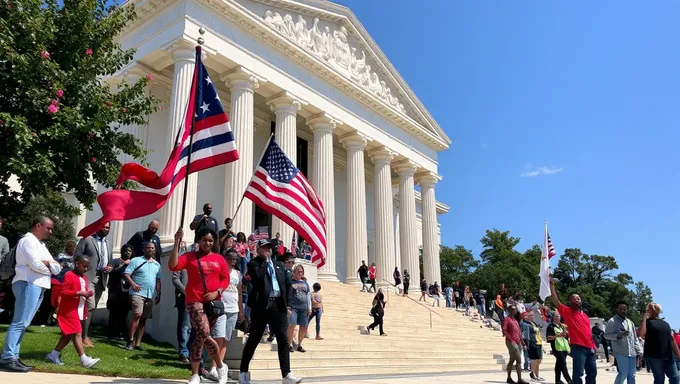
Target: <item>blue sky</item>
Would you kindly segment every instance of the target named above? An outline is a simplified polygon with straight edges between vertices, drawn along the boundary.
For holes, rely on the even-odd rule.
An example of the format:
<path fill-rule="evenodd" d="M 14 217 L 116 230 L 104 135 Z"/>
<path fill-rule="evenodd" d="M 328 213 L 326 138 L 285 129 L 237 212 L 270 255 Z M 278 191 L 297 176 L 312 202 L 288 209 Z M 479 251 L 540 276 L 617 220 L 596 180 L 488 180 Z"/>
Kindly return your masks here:
<path fill-rule="evenodd" d="M 680 2 L 597 1 L 586 6 L 578 2 L 495 2 L 431 0 L 418 7 L 406 0 L 337 0 L 351 9 L 451 139 L 451 148 L 440 156 L 440 172 L 444 178 L 437 188 L 437 198 L 451 206 L 451 212 L 441 217 L 443 244 L 451 246 L 460 243 L 477 254 L 482 250 L 479 241 L 486 229 L 497 228 L 521 237 L 520 250 L 542 242 L 543 219 L 548 219 L 551 236 L 560 255 L 565 247 L 577 247 L 586 253 L 616 256 L 620 269 L 649 284 L 673 327 L 680 327 L 680 314 L 672 288 L 677 276 L 676 250 L 671 243 L 680 228 L 679 188 L 680 184 L 679 126 L 680 96 L 680 51 L 678 47 Z"/>

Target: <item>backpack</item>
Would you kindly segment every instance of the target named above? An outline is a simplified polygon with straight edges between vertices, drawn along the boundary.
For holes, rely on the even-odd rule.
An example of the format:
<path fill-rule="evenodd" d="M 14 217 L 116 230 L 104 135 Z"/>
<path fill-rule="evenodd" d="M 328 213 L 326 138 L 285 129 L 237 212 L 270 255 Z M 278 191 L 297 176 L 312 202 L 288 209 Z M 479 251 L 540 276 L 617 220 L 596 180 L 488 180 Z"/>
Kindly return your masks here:
<path fill-rule="evenodd" d="M 17 245 L 10 250 L 10 251 L 0 262 L 0 281 L 2 282 L 11 281 L 15 275 L 16 259 L 16 251 Z"/>

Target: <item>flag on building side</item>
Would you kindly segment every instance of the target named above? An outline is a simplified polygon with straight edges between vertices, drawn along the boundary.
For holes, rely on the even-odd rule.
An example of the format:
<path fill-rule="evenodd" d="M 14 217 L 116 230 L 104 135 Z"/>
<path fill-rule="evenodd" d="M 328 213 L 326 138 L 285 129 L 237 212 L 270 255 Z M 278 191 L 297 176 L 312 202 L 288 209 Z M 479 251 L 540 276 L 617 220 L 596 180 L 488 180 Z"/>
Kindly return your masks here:
<path fill-rule="evenodd" d="M 550 286 L 550 260 L 556 253 L 550 237 L 548 231 L 547 221 L 546 220 L 544 232 L 544 241 L 542 247 L 542 253 L 539 273 L 540 281 L 539 297 L 544 301 L 547 297 L 551 295 Z"/>
<path fill-rule="evenodd" d="M 277 217 L 283 221 L 308 242 L 316 253 L 312 258 L 312 262 L 319 268 L 325 264 L 327 246 L 326 237 L 326 220 L 324 207 L 316 192 L 311 186 L 300 170 L 296 167 L 279 146 L 272 138 L 267 146 L 244 195 L 265 211 Z"/>
<path fill-rule="evenodd" d="M 127 180 L 135 181 L 145 188 L 140 190 L 113 189 L 98 196 L 97 201 L 102 211 L 102 217 L 93 223 L 80 230 L 79 236 L 88 236 L 97 231 L 107 222 L 117 220 L 128 220 L 152 214 L 165 205 L 178 183 L 187 176 L 187 169 L 192 173 L 235 161 L 239 158 L 229 120 L 209 75 L 201 59 L 201 47 L 196 46 L 196 63 L 185 118 L 175 140 L 175 144 L 164 170 L 159 174 L 139 164 L 133 163 L 124 164 L 116 184 L 118 188 Z"/>

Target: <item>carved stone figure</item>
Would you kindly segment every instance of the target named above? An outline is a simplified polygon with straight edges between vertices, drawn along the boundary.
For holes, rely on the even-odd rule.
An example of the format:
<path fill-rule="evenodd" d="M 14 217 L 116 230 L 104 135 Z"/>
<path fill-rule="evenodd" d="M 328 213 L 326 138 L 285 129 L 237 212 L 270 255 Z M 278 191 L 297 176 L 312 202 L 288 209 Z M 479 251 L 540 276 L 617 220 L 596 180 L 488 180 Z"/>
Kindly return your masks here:
<path fill-rule="evenodd" d="M 293 22 L 293 17 L 290 13 L 282 17 L 280 13 L 267 10 L 263 18 L 264 23 L 268 25 L 284 36 L 336 68 L 350 79 L 382 100 L 387 104 L 406 114 L 404 106 L 392 92 L 384 80 L 379 79 L 377 73 L 372 71 L 367 61 L 365 52 L 361 50 L 357 58 L 357 48 L 350 45 L 348 39 L 349 33 L 343 25 L 338 29 L 331 31 L 329 26 L 325 26 L 322 33 L 319 25 L 320 20 L 315 18 L 312 26 L 308 30 L 306 21 L 302 15 L 298 15 L 297 22 Z"/>

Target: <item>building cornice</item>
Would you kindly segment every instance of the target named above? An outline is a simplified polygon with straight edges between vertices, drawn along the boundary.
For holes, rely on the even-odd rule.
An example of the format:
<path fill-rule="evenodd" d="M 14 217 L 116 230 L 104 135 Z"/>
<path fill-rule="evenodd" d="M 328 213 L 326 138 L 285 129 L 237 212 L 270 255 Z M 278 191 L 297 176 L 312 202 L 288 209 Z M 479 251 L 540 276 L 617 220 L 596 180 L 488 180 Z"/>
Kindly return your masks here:
<path fill-rule="evenodd" d="M 245 7 L 234 1 L 216 0 L 192 0 L 196 3 L 207 6 L 280 51 L 319 76 L 374 110 L 403 129 L 411 133 L 428 146 L 438 151 L 447 149 L 451 141 L 437 124 L 368 34 L 353 14 L 346 8 L 327 2 L 312 1 L 298 2 L 290 0 L 251 0 L 278 7 L 335 22 L 347 28 L 350 34 L 373 59 L 374 64 L 379 64 L 376 69 L 382 78 L 390 79 L 390 84 L 399 85 L 394 91 L 407 109 L 425 120 L 429 129 L 411 117 L 395 108 L 350 79 L 321 59 L 315 56 L 265 23 L 261 15 L 257 15 Z M 138 18 L 127 26 L 123 34 L 129 33 L 145 24 L 165 8 L 184 0 L 130 0 L 123 5 L 134 4 L 137 8 Z M 337 13 L 329 10 L 334 9 Z"/>

